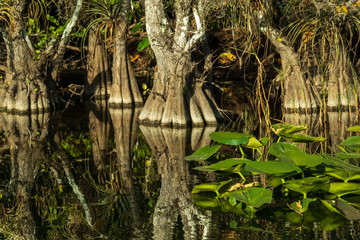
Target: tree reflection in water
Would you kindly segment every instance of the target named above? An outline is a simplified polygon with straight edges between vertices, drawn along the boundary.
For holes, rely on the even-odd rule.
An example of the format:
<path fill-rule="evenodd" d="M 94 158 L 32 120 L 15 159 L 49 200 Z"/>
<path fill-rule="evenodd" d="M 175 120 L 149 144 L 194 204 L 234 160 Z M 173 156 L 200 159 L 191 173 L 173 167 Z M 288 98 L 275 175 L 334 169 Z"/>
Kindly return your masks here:
<path fill-rule="evenodd" d="M 139 126 L 152 150 L 153 156 L 157 164 L 158 173 L 161 177 L 161 186 L 160 193 L 155 208 L 153 217 L 154 239 L 173 239 L 175 224 L 180 217 L 182 225 L 182 229 L 184 233 L 184 239 L 195 239 L 200 236 L 205 240 L 211 233 L 211 214 L 207 212 L 208 216 L 199 211 L 193 202 L 190 188 L 192 177 L 189 173 L 188 164 L 185 160 L 187 145 L 191 141 L 192 147 L 199 147 L 210 143 L 210 139 L 208 133 L 216 129 L 194 129 L 191 135 L 189 130 L 185 129 L 179 129 Z M 198 230 L 202 227 L 202 231 Z"/>
<path fill-rule="evenodd" d="M 6 208 L 2 206 L 0 212 L 0 232 L 7 233 L 10 238 L 15 239 L 26 239 L 28 240 L 37 239 L 37 232 L 35 216 L 32 208 L 33 206 L 32 191 L 34 190 L 35 178 L 40 168 L 40 162 L 49 157 L 46 150 L 47 148 L 46 142 L 48 135 L 49 114 L 44 114 L 20 116 L 0 113 L 0 132 L 6 136 L 10 149 L 11 173 L 5 196 L 17 205 L 10 206 Z"/>

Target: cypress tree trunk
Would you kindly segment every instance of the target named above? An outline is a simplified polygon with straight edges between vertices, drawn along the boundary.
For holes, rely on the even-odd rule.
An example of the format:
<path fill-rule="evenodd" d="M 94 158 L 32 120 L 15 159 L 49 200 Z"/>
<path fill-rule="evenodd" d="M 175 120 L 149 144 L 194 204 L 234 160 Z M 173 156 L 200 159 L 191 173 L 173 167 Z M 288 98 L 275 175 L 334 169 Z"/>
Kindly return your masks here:
<path fill-rule="evenodd" d="M 84 87 L 86 96 L 92 96 L 96 99 L 104 99 L 108 98 L 110 94 L 111 80 L 111 72 L 107 55 L 105 45 L 101 39 L 97 37 L 96 31 L 92 28 L 89 33 L 88 42 L 88 46 L 87 71 L 87 80 Z"/>
<path fill-rule="evenodd" d="M 157 69 L 154 79 L 154 86 L 146 103 L 139 117 L 141 123 L 154 125 L 159 124 L 167 126 L 175 126 L 179 127 L 191 125 L 213 125 L 222 119 L 212 98 L 213 97 L 208 94 L 212 92 L 204 90 L 205 77 L 196 78 L 194 69 L 198 67 L 191 58 L 191 54 L 200 39 L 205 39 L 205 31 L 203 25 L 205 9 L 203 0 L 197 1 L 183 0 L 174 3 L 176 17 L 173 21 L 177 22 L 173 31 L 170 26 L 164 10 L 163 2 L 159 0 L 145 0 L 147 30 L 151 46 L 155 54 L 157 61 Z M 189 32 L 191 27 L 190 20 L 192 15 L 195 15 L 196 28 L 195 33 L 190 37 Z"/>
<path fill-rule="evenodd" d="M 328 72 L 327 93 L 328 91 L 327 107 L 331 110 L 340 110 L 343 106 L 343 110 L 349 110 L 349 108 L 355 108 L 358 106 L 359 84 L 358 77 L 354 70 L 352 63 L 349 58 L 347 51 L 340 43 L 338 46 L 333 46 L 330 48 L 329 65 Z"/>
<path fill-rule="evenodd" d="M 117 21 L 116 28 L 115 42 L 113 62 L 112 71 L 113 82 L 112 82 L 110 98 L 109 101 L 110 107 L 122 107 L 141 106 L 143 105 L 143 101 L 135 78 L 135 74 L 130 61 L 127 48 L 127 38 L 128 18 L 131 4 L 131 0 L 125 0 L 122 4 L 122 8 L 123 14 L 121 18 Z"/>
<path fill-rule="evenodd" d="M 24 33 L 24 29 L 22 24 L 21 19 L 16 19 L 14 30 L 3 34 L 7 50 L 7 71 L 5 79 L 0 88 L 0 108 L 3 110 L 22 113 L 42 111 L 50 110 L 50 88 L 44 83 L 45 78 L 36 62 L 32 58 L 33 53 L 26 42 Z"/>

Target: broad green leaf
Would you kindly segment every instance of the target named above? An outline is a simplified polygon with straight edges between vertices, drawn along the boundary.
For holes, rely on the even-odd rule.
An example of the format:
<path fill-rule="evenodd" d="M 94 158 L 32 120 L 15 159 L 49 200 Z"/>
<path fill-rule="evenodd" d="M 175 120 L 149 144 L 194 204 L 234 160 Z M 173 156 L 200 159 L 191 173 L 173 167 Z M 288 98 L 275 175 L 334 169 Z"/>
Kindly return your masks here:
<path fill-rule="evenodd" d="M 137 50 L 140 51 L 141 51 L 149 46 L 149 41 L 148 37 L 144 37 L 139 43 L 137 47 Z"/>
<path fill-rule="evenodd" d="M 216 197 L 203 194 L 195 193 L 197 194 L 192 194 L 193 199 L 195 204 L 199 207 L 209 210 L 212 209 L 221 208 L 221 204 L 218 199 Z"/>
<path fill-rule="evenodd" d="M 207 145 L 207 146 L 201 148 L 197 150 L 192 154 L 188 156 L 185 157 L 186 160 L 191 161 L 203 161 L 208 159 L 209 158 L 218 151 L 221 147 L 221 145 L 215 145 L 211 147 L 209 146 L 211 145 Z"/>
<path fill-rule="evenodd" d="M 332 168 L 336 167 L 341 168 L 344 170 L 346 170 L 354 172 L 360 172 L 360 167 L 358 167 L 354 165 L 348 163 L 343 160 L 332 156 L 326 155 L 321 155 L 321 156 L 323 159 L 323 163 L 328 167 L 332 167 Z"/>
<path fill-rule="evenodd" d="M 347 131 L 356 132 L 360 132 L 360 126 L 352 126 L 348 128 L 347 127 Z"/>
<path fill-rule="evenodd" d="M 316 198 L 303 198 L 305 199 L 294 202 L 291 205 L 290 203 L 290 208 L 299 214 L 302 214 L 308 210 L 308 207 L 310 203 L 316 201 Z"/>
<path fill-rule="evenodd" d="M 295 172 L 299 173 L 303 171 L 298 167 L 296 165 L 283 162 L 273 161 L 260 162 L 256 161 L 251 161 L 246 164 L 245 168 L 247 171 L 260 173 L 275 174 L 280 174 L 294 172 Z"/>
<path fill-rule="evenodd" d="M 318 142 L 322 142 L 326 140 L 326 138 L 322 137 L 315 137 L 304 134 L 282 134 L 281 137 L 285 138 L 285 139 L 295 143 L 303 143 Z"/>
<path fill-rule="evenodd" d="M 249 140 L 249 138 L 253 137 L 252 135 L 240 133 L 230 132 L 214 132 L 210 134 L 211 139 L 220 143 L 237 146 L 240 145 L 244 145 L 248 144 Z"/>
<path fill-rule="evenodd" d="M 320 199 L 320 200 L 327 209 L 334 213 L 340 214 L 341 216 L 341 214 L 335 205 L 335 200 L 324 200 Z"/>
<path fill-rule="evenodd" d="M 336 158 L 337 157 L 341 159 L 356 159 L 360 158 L 360 153 L 356 153 L 353 152 L 349 153 L 340 153 L 336 154 Z"/>
<path fill-rule="evenodd" d="M 193 168 L 196 170 L 205 171 L 211 171 L 209 172 L 218 171 L 229 171 L 233 172 L 232 169 L 234 166 L 238 166 L 240 167 L 236 168 L 236 172 L 238 172 L 242 169 L 245 164 L 252 161 L 247 159 L 241 158 L 230 158 L 232 159 L 227 159 L 210 165 L 208 166 L 202 166 Z"/>
<path fill-rule="evenodd" d="M 360 183 L 356 183 L 348 182 L 345 183 L 341 182 L 333 182 L 331 183 L 327 183 L 320 186 L 321 189 L 328 192 L 336 195 L 340 197 L 347 194 L 353 194 L 360 195 Z"/>
<path fill-rule="evenodd" d="M 242 144 L 243 147 L 252 148 L 258 148 L 263 146 L 262 143 L 261 143 L 254 137 L 250 137 L 248 143 L 246 144 Z"/>
<path fill-rule="evenodd" d="M 242 190 L 238 190 L 231 193 L 229 197 L 229 202 L 231 198 L 232 200 L 230 201 L 241 201 L 245 203 L 251 207 L 258 208 L 262 206 L 264 204 L 273 202 L 272 201 L 272 191 L 268 189 L 259 187 L 250 187 L 252 188 L 247 188 Z"/>
<path fill-rule="evenodd" d="M 335 178 L 343 180 L 345 182 L 353 180 L 357 180 L 360 179 L 360 172 L 356 172 L 348 170 L 333 168 L 325 168 L 325 172 L 324 173 L 329 176 L 335 177 Z"/>
<path fill-rule="evenodd" d="M 334 213 L 331 214 L 327 215 L 326 214 L 325 218 L 321 219 L 320 224 L 321 229 L 325 231 L 331 231 L 337 228 L 342 225 L 347 221 L 346 218 L 345 218 L 338 214 Z"/>
<path fill-rule="evenodd" d="M 287 151 L 279 154 L 278 157 L 279 161 L 296 164 L 297 166 L 314 167 L 322 163 L 322 157 L 321 157 L 317 155 L 313 155 L 297 150 L 289 150 Z"/>
<path fill-rule="evenodd" d="M 238 223 L 236 221 L 232 220 L 231 219 L 229 226 L 231 227 L 229 228 L 235 229 L 237 227 Z"/>
<path fill-rule="evenodd" d="M 215 182 L 211 183 L 207 183 L 199 184 L 195 186 L 194 187 L 192 191 L 193 195 L 194 194 L 202 192 L 216 192 L 216 194 L 218 190 L 233 180 L 229 180 L 227 181 Z"/>
<path fill-rule="evenodd" d="M 294 145 L 289 143 L 283 142 L 278 142 L 280 143 L 275 143 L 271 145 L 269 149 L 269 153 L 277 157 L 280 153 L 285 153 L 290 150 L 295 150 L 302 151 L 301 149 Z"/>
<path fill-rule="evenodd" d="M 264 137 L 259 140 L 263 146 L 267 145 L 269 141 L 269 138 L 268 137 Z"/>
<path fill-rule="evenodd" d="M 348 148 L 353 150 L 358 151 L 360 150 L 360 136 L 353 136 L 351 137 L 350 137 L 345 140 L 341 143 L 341 146 L 344 146 Z"/>
<path fill-rule="evenodd" d="M 319 185 L 325 182 L 327 180 L 325 179 L 321 179 L 314 177 L 308 177 L 308 178 L 292 180 L 289 180 L 284 183 L 283 186 L 293 191 L 298 192 L 305 195 L 310 192 L 315 190 L 319 188 Z"/>
<path fill-rule="evenodd" d="M 271 127 L 274 133 L 280 136 L 283 134 L 289 134 L 301 131 L 307 129 L 307 126 L 303 126 L 303 125 L 296 126 L 289 124 L 274 124 L 276 125 L 272 125 L 272 127 Z"/>

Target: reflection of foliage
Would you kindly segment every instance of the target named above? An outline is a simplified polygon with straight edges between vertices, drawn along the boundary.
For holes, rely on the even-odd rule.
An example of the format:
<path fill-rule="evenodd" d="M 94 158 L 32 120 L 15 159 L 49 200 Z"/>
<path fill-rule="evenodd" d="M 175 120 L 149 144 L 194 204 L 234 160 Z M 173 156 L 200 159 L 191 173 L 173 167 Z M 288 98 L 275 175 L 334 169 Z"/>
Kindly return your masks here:
<path fill-rule="evenodd" d="M 85 158 L 88 157 L 91 151 L 91 140 L 87 138 L 82 134 L 81 134 L 77 137 L 72 133 L 68 136 L 67 136 L 65 140 L 62 140 L 62 145 L 65 150 L 70 153 L 70 155 L 74 157 L 75 158 L 79 158 L 80 156 Z"/>
<path fill-rule="evenodd" d="M 246 134 L 222 132 L 213 133 L 209 136 L 217 142 L 227 145 L 237 146 L 243 157 L 226 159 L 206 166 L 196 167 L 199 171 L 216 172 L 220 174 L 238 174 L 241 178 L 242 182 L 236 181 L 234 184 L 234 177 L 227 181 L 199 184 L 194 187 L 193 194 L 196 204 L 206 209 L 217 209 L 226 212 L 232 212 L 254 220 L 258 216 L 265 216 L 279 220 L 277 216 L 282 216 L 282 221 L 288 221 L 297 226 L 312 226 L 312 222 L 319 221 L 322 230 L 332 230 L 349 220 L 360 219 L 360 168 L 350 164 L 342 159 L 360 159 L 360 137 L 350 137 L 341 144 L 344 153 L 333 156 L 325 154 L 308 154 L 293 144 L 280 141 L 281 137 L 294 143 L 307 143 L 324 141 L 324 138 L 310 136 L 297 133 L 307 128 L 303 126 L 297 126 L 278 124 L 272 126 L 272 131 L 280 137 L 278 142 L 271 145 L 268 151 L 270 155 L 265 156 L 261 150 L 268 144 L 267 139 L 256 140 L 252 135 Z M 205 146 L 186 158 L 191 161 L 203 161 L 208 159 L 219 150 L 222 146 L 216 145 L 212 147 Z M 257 159 L 246 159 L 242 148 L 256 149 L 261 157 Z M 265 183 L 253 182 L 245 183 L 258 174 L 266 175 L 269 180 Z M 279 209 L 276 205 L 289 206 Z M 360 130 L 352 128 L 352 132 Z M 259 226 L 251 225 L 256 228 Z"/>

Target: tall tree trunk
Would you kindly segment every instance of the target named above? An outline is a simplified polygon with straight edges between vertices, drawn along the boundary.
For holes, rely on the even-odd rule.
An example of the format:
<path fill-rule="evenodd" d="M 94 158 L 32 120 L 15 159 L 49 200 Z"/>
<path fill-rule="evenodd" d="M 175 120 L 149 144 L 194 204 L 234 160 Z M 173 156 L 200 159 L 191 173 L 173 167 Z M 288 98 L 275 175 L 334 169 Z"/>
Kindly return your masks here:
<path fill-rule="evenodd" d="M 132 68 L 127 48 L 127 39 L 128 17 L 130 9 L 131 4 L 131 0 L 125 0 L 122 4 L 123 15 L 117 22 L 113 62 L 112 73 L 113 80 L 111 88 L 111 92 L 109 102 L 110 107 L 120 107 L 143 106 L 143 101 L 135 77 L 134 69 Z"/>
<path fill-rule="evenodd" d="M 10 4 L 13 17 L 10 25 L 6 29 L 0 28 L 2 34 L 6 45 L 7 53 L 7 62 L 6 77 L 0 88 L 0 109 L 14 112 L 23 113 L 46 111 L 59 102 L 54 90 L 55 90 L 54 80 L 56 79 L 57 71 L 63 59 L 70 36 L 71 31 L 75 25 L 79 16 L 83 0 L 77 0 L 72 16 L 64 30 L 58 45 L 57 49 L 54 49 L 57 41 L 53 39 L 49 42 L 48 47 L 42 52 L 39 60 L 35 59 L 35 51 L 27 34 L 26 27 L 24 23 L 30 1 L 14 0 Z"/>
<path fill-rule="evenodd" d="M 316 91 L 311 78 L 306 79 L 302 70 L 299 56 L 289 44 L 289 43 L 286 39 L 286 37 L 281 35 L 280 32 L 270 26 L 265 27 L 267 28 L 262 28 L 262 32 L 266 35 L 274 46 L 276 50 L 280 55 L 282 64 L 280 77 L 282 84 L 283 107 L 285 111 L 298 111 L 302 112 L 313 109 L 316 109 L 320 107 L 320 99 L 317 98 L 318 94 Z"/>
<path fill-rule="evenodd" d="M 340 44 L 336 46 L 330 47 L 330 51 L 328 71 L 328 75 L 327 92 L 328 92 L 327 107 L 331 110 L 338 110 L 342 108 L 345 108 L 341 110 L 349 110 L 349 108 L 355 108 L 358 106 L 359 86 L 359 82 L 357 74 L 356 74 L 347 52 L 348 50 Z"/>
<path fill-rule="evenodd" d="M 88 47 L 87 70 L 87 80 L 84 87 L 85 93 L 88 96 L 94 97 L 96 99 L 106 99 L 110 96 L 111 80 L 111 72 L 104 42 L 99 38 L 98 38 L 95 30 L 91 29 L 89 33 L 88 42 Z"/>
<path fill-rule="evenodd" d="M 193 2 L 188 0 L 184 0 L 174 3 L 174 7 L 176 16 L 176 25 L 174 30 L 171 29 L 164 10 L 163 2 L 158 0 L 145 0 L 147 30 L 151 46 L 154 51 L 157 61 L 157 69 L 154 79 L 154 86 L 146 103 L 139 117 L 141 123 L 146 124 L 171 126 L 204 125 L 215 125 L 222 118 L 217 109 L 216 105 L 213 101 L 212 96 L 209 96 L 210 91 L 204 87 L 205 77 L 196 78 L 194 69 L 198 67 L 191 59 L 191 53 L 200 39 L 204 39 L 205 35 L 203 16 L 205 12 L 204 3 L 202 0 Z M 188 33 L 191 27 L 190 22 L 191 14 L 193 14 L 196 24 L 196 29 L 194 34 L 190 38 Z"/>
<path fill-rule="evenodd" d="M 33 54 L 26 41 L 24 33 L 24 27 L 20 19 L 17 20 L 15 29 L 11 32 L 7 33 L 3 33 L 7 51 L 7 63 L 8 71 L 0 89 L 0 108 L 3 110 L 22 113 L 42 111 L 50 110 L 50 88 L 44 83 L 45 78 L 36 62 L 32 58 Z"/>

